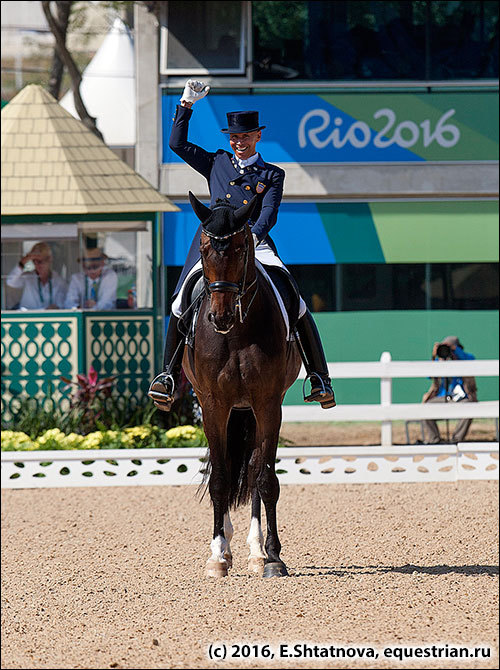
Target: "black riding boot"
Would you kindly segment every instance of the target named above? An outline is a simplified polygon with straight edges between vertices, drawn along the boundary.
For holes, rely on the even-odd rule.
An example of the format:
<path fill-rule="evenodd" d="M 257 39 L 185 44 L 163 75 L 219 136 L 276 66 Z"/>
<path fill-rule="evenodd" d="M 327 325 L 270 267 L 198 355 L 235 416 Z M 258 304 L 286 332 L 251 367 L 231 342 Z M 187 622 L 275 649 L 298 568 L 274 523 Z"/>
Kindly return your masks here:
<path fill-rule="evenodd" d="M 181 369 L 183 348 L 182 343 L 183 339 L 178 329 L 178 323 L 179 319 L 173 315 L 170 315 L 165 344 L 163 365 L 164 371 L 154 378 L 151 384 L 148 392 L 148 396 L 153 399 L 155 405 L 163 411 L 169 412 L 174 399 L 174 393 Z"/>
<path fill-rule="evenodd" d="M 311 382 L 311 392 L 309 396 L 303 396 L 306 402 L 320 401 L 322 407 L 326 409 L 336 406 L 335 398 L 320 337 L 317 327 L 309 310 L 307 310 L 303 317 L 298 320 L 296 329 L 299 337 L 299 349 L 306 369 L 307 377 Z"/>

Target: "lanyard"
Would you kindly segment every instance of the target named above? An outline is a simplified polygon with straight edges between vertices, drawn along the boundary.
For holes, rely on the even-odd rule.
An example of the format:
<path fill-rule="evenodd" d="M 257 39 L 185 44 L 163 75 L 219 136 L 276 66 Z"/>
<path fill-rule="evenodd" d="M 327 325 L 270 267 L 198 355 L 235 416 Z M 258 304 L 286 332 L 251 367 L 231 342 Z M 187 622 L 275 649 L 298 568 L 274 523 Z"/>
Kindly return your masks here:
<path fill-rule="evenodd" d="M 40 301 L 41 305 L 44 305 L 44 301 L 42 289 L 42 285 L 39 277 L 37 277 L 38 285 L 38 289 Z M 52 279 L 49 279 L 49 301 L 48 305 L 52 305 L 53 303 Z"/>
<path fill-rule="evenodd" d="M 91 280 L 89 277 L 85 276 L 85 301 L 89 300 L 88 299 L 89 283 L 90 283 L 92 288 L 95 283 L 95 289 L 94 287 L 95 295 L 95 301 L 97 302 L 100 283 L 101 277 L 99 277 L 99 279 L 95 281 Z M 94 297 L 91 298 L 94 299 Z M 92 296 L 92 291 L 91 294 Z"/>

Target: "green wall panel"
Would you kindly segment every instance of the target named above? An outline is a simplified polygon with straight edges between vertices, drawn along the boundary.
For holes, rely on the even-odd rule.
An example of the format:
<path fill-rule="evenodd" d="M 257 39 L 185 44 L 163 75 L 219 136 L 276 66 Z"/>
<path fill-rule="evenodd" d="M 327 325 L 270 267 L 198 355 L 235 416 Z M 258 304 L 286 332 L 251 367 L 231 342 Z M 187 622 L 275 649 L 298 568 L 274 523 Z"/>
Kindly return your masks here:
<path fill-rule="evenodd" d="M 466 202 L 413 202 L 391 203 L 370 203 L 370 209 L 386 263 L 489 262 L 498 262 L 499 257 L 498 246 L 499 242 L 498 225 L 498 202 L 482 201 Z"/>
<path fill-rule="evenodd" d="M 448 335 L 458 335 L 467 350 L 479 359 L 498 359 L 499 354 L 498 339 L 498 313 L 493 311 L 410 311 L 315 313 L 314 317 L 320 331 L 328 362 L 377 361 L 384 351 L 390 351 L 393 360 L 424 360 L 430 358 L 433 342 L 441 340 Z M 351 404 L 375 403 L 380 401 L 380 384 L 378 380 L 333 380 L 338 403 Z M 393 402 L 417 402 L 429 386 L 429 381 L 425 379 L 402 379 L 393 381 Z M 480 400 L 498 400 L 498 378 L 477 378 Z M 296 382 L 286 394 L 285 404 L 302 404 L 302 382 Z"/>

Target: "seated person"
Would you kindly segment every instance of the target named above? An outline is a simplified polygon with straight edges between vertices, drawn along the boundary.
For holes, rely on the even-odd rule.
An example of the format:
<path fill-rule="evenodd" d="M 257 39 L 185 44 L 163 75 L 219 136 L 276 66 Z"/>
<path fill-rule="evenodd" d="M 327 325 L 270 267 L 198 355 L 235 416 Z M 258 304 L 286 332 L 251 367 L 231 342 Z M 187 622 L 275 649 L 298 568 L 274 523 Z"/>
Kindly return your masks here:
<path fill-rule="evenodd" d="M 114 309 L 116 305 L 116 299 L 118 278 L 116 272 L 105 265 L 107 257 L 100 248 L 85 248 L 83 258 L 79 259 L 82 265 L 82 271 L 72 275 L 66 297 L 65 306 L 67 310 L 76 308 L 94 310 L 107 310 Z"/>
<path fill-rule="evenodd" d="M 442 403 L 447 402 L 477 402 L 477 389 L 475 377 L 455 377 L 451 378 L 433 378 L 430 389 L 424 394 L 422 402 Z M 435 342 L 431 356 L 433 360 L 475 360 L 474 355 L 466 352 L 457 336 L 448 336 L 441 342 Z M 427 435 L 427 444 L 437 444 L 442 442 L 436 420 L 424 420 L 423 424 Z M 473 419 L 460 419 L 452 435 L 451 442 L 456 443 L 464 441 Z"/>
<path fill-rule="evenodd" d="M 23 257 L 6 278 L 7 286 L 14 288 L 22 288 L 23 292 L 17 309 L 35 310 L 42 309 L 56 309 L 64 307 L 67 285 L 57 272 L 52 269 L 52 252 L 47 242 L 39 242 L 34 245 L 29 253 Z M 26 271 L 25 266 L 30 260 L 34 265 L 34 271 Z"/>

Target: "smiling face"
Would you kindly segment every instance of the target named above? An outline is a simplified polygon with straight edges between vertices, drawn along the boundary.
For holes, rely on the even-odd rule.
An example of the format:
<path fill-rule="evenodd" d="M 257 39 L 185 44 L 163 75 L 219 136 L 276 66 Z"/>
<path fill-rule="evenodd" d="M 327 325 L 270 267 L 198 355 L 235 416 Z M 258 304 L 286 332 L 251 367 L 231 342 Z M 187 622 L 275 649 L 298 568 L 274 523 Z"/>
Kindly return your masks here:
<path fill-rule="evenodd" d="M 248 159 L 256 153 L 256 144 L 261 140 L 261 131 L 253 131 L 253 132 L 234 134 L 230 134 L 229 141 L 232 149 L 237 158 L 244 160 Z"/>

